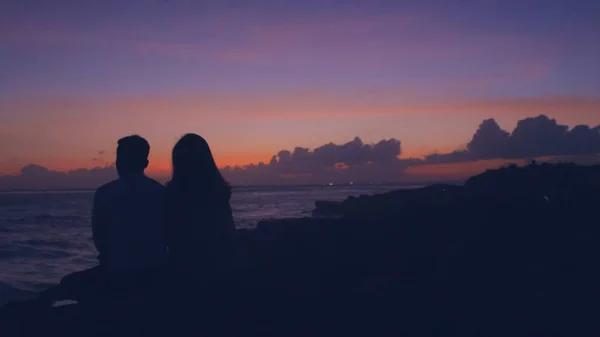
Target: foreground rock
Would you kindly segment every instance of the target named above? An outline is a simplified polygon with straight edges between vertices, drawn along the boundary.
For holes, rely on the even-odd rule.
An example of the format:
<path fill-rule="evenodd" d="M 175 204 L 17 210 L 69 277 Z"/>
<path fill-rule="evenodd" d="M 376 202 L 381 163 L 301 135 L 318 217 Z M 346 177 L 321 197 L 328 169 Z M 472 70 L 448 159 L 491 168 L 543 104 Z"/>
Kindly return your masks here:
<path fill-rule="evenodd" d="M 29 310 L 3 315 L 2 336 L 35 335 L 161 336 L 165 335 L 322 336 L 599 336 L 596 324 L 599 276 L 598 268 L 600 228 L 597 208 L 600 204 L 600 168 L 569 165 L 533 165 L 525 168 L 508 168 L 489 172 L 471 179 L 463 186 L 438 185 L 411 191 L 397 191 L 378 196 L 349 199 L 344 202 L 344 217 L 340 219 L 297 219 L 263 222 L 254 230 L 240 231 L 237 240 L 238 259 L 235 273 L 230 279 L 207 286 L 182 286 L 178 283 L 168 284 L 147 294 L 86 307 L 77 306 L 40 312 Z"/>

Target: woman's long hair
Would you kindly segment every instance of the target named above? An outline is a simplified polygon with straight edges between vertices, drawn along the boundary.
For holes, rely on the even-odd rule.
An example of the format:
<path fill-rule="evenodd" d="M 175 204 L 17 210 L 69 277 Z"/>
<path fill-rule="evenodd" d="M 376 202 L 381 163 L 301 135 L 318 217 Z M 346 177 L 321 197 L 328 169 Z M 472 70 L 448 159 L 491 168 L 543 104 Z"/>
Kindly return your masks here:
<path fill-rule="evenodd" d="M 202 137 L 196 134 L 186 134 L 175 145 L 172 152 L 172 181 L 167 185 L 166 194 L 166 206 L 165 227 L 171 262 L 175 269 L 187 273 L 196 273 L 198 268 L 202 269 L 204 277 L 226 270 L 231 263 L 230 241 L 232 231 L 235 227 L 230 202 L 231 190 L 229 185 L 222 176 L 215 162 L 208 144 Z"/>
<path fill-rule="evenodd" d="M 184 190 L 189 192 L 193 192 L 196 195 L 229 197 L 230 193 L 230 187 L 221 174 L 215 162 L 209 146 L 205 139 L 198 135 L 190 133 L 183 136 L 175 145 L 172 152 L 172 179 L 168 187 L 173 187 L 180 191 Z"/>

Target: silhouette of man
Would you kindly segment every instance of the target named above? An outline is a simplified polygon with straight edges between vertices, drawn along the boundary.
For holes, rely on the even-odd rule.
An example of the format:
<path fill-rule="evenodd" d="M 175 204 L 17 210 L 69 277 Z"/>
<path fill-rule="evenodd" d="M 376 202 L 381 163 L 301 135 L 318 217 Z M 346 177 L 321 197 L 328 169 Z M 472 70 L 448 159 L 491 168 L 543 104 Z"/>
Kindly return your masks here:
<path fill-rule="evenodd" d="M 148 142 L 140 136 L 129 136 L 119 140 L 117 150 L 116 167 L 120 178 L 99 188 L 96 192 L 94 198 L 94 206 L 92 214 L 92 227 L 94 242 L 99 255 L 100 265 L 111 274 L 120 274 L 151 269 L 162 266 L 167 263 L 167 249 L 161 221 L 162 217 L 164 188 L 161 184 L 143 174 L 148 164 L 148 157 L 150 148 Z"/>
<path fill-rule="evenodd" d="M 92 218 L 93 241 L 98 252 L 99 266 L 65 276 L 59 286 L 49 289 L 40 295 L 39 302 L 50 304 L 62 300 L 84 301 L 97 295 L 98 290 L 111 289 L 129 289 L 133 286 L 138 287 L 154 279 L 166 265 L 168 260 L 166 240 L 162 226 L 164 189 L 162 185 L 143 174 L 148 165 L 149 143 L 137 134 L 119 139 L 116 154 L 116 167 L 119 178 L 100 187 L 94 195 Z"/>

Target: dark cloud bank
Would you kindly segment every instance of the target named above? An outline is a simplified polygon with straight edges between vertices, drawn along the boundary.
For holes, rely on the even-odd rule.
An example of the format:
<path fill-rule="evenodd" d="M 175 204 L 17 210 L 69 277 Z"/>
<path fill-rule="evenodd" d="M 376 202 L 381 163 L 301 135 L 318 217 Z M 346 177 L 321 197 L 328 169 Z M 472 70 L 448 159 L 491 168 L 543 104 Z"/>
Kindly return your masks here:
<path fill-rule="evenodd" d="M 502 130 L 493 119 L 484 120 L 465 149 L 445 154 L 433 154 L 421 159 L 401 159 L 401 142 L 395 139 L 383 140 L 375 144 L 364 144 L 359 137 L 345 144 L 337 145 L 332 143 L 313 149 L 298 147 L 291 151 L 283 150 L 273 156 L 269 163 L 261 163 L 238 167 L 225 167 L 222 171 L 226 178 L 234 184 L 258 184 L 289 183 L 293 184 L 339 182 L 387 182 L 400 181 L 405 170 L 410 166 L 454 163 L 493 159 L 530 159 L 538 157 L 562 157 L 600 154 L 600 126 L 592 127 L 580 125 L 570 129 L 545 116 L 541 116 L 520 120 L 512 133 Z M 16 176 L 0 176 L 0 189 L 22 188 L 72 188 L 95 187 L 116 177 L 114 166 L 90 169 L 80 169 L 64 173 L 52 171 L 38 165 L 28 165 Z"/>
<path fill-rule="evenodd" d="M 567 156 L 600 153 L 600 125 L 593 128 L 586 125 L 579 125 L 569 130 L 568 126 L 559 124 L 553 119 L 543 115 L 537 117 L 520 120 L 511 134 L 501 129 L 494 119 L 489 119 L 482 122 L 465 150 L 461 150 L 446 154 L 434 154 L 426 157 L 425 162 L 432 164 L 461 162 L 490 159 L 523 159 L 550 156 Z"/>
<path fill-rule="evenodd" d="M 235 183 L 236 181 L 253 184 L 276 180 L 284 182 L 297 183 L 316 183 L 362 181 L 396 181 L 402 173 L 413 161 L 399 159 L 401 152 L 401 142 L 395 139 L 383 140 L 375 144 L 364 144 L 359 137 L 345 144 L 339 145 L 331 143 L 324 145 L 313 150 L 307 148 L 297 147 L 292 151 L 283 150 L 273 157 L 269 163 L 262 163 L 240 167 L 227 167 L 223 169 L 223 174 L 230 180 Z"/>
<path fill-rule="evenodd" d="M 112 165 L 87 169 L 79 169 L 66 172 L 59 172 L 50 170 L 42 166 L 31 164 L 22 168 L 18 175 L 10 175 L 0 176 L 0 189 L 39 189 L 37 188 L 51 189 L 88 188 L 97 187 L 117 177 L 116 168 Z"/>

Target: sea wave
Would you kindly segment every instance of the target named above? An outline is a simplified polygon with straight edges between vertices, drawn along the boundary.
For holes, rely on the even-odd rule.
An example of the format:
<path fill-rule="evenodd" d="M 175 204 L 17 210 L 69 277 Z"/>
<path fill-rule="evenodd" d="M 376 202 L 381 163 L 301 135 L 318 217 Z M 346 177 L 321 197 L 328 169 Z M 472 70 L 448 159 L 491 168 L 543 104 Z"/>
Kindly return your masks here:
<path fill-rule="evenodd" d="M 28 246 L 18 245 L 14 245 L 10 247 L 0 247 L 0 259 L 9 259 L 17 257 L 20 258 L 45 259 L 52 259 L 69 257 L 73 255 L 73 254 L 67 251 L 55 249 L 39 248 L 32 247 Z"/>
<path fill-rule="evenodd" d="M 74 241 L 60 240 L 33 239 L 28 239 L 30 240 L 18 241 L 14 242 L 15 244 L 20 245 L 25 245 L 35 247 L 42 247 L 64 249 L 85 249 L 89 248 L 88 245 Z"/>
<path fill-rule="evenodd" d="M 43 214 L 39 214 L 34 216 L 34 221 L 38 222 L 47 223 L 71 224 L 76 223 L 74 224 L 81 223 L 86 219 L 79 215 L 63 215 Z"/>
<path fill-rule="evenodd" d="M 20 289 L 11 285 L 4 283 L 0 281 L 0 306 L 12 301 L 17 301 L 29 299 L 35 297 L 39 292 L 28 290 Z"/>

